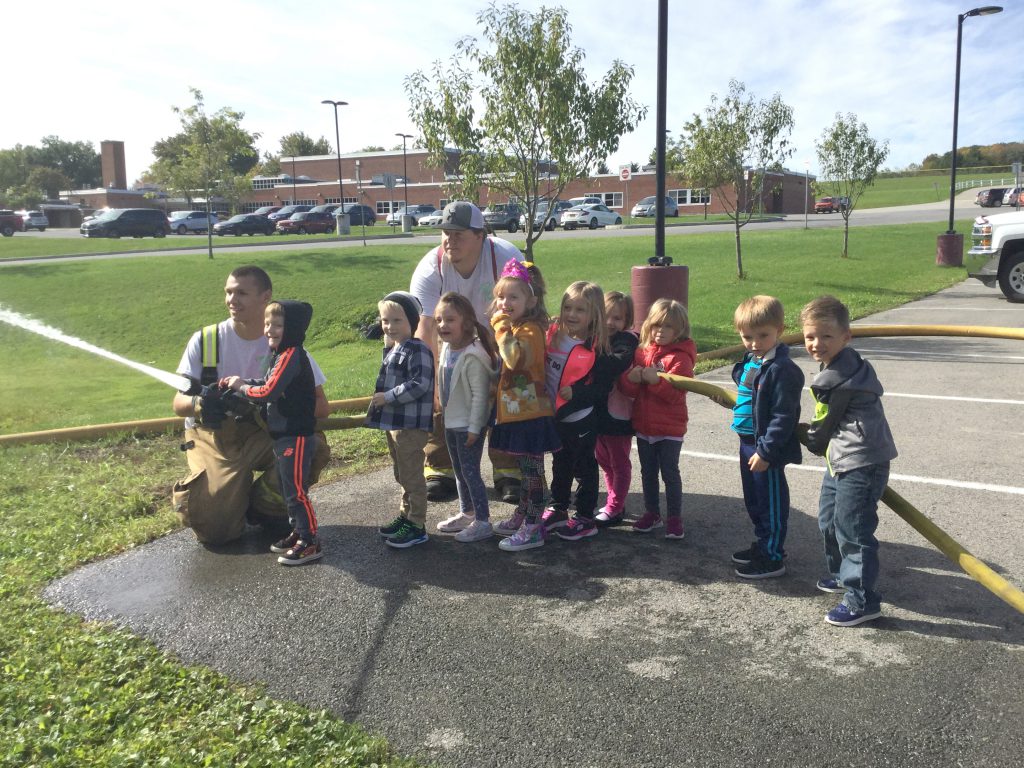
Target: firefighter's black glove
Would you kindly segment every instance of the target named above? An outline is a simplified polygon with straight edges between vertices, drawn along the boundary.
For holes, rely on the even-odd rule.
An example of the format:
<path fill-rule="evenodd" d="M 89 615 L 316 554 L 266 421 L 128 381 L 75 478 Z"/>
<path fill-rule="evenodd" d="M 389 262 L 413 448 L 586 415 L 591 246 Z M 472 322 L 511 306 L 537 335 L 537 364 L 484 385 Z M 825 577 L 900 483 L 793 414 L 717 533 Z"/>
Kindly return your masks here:
<path fill-rule="evenodd" d="M 220 390 L 216 384 L 203 387 L 197 399 L 199 407 L 196 418 L 199 423 L 207 428 L 214 429 L 220 428 L 227 414 L 227 409 L 224 399 L 225 393 L 231 390 Z"/>

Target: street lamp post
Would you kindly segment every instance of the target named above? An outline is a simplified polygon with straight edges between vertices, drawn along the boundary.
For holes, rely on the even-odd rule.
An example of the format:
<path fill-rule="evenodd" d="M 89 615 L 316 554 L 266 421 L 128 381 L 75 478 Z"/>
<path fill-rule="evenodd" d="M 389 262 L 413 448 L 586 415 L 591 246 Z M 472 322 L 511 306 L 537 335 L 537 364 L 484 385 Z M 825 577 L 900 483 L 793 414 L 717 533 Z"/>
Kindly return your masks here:
<path fill-rule="evenodd" d="M 397 133 L 394 135 L 402 138 L 403 162 L 404 205 L 406 211 L 406 215 L 409 215 L 408 183 L 407 178 L 406 147 L 406 139 L 414 137 L 411 134 Z"/>
<path fill-rule="evenodd" d="M 338 124 L 338 117 L 337 108 L 340 106 L 346 106 L 348 103 L 344 101 L 328 100 L 322 100 L 321 104 L 329 104 L 333 106 L 334 111 L 336 135 L 337 162 L 339 189 L 339 203 L 344 211 L 344 201 L 342 175 L 340 152 L 340 136 Z"/>
<path fill-rule="evenodd" d="M 966 18 L 999 13 L 1004 9 L 1000 6 L 982 6 L 958 15 L 955 74 L 953 124 L 948 228 L 946 233 L 939 236 L 936 262 L 941 265 L 962 266 L 962 252 L 963 244 L 962 236 L 957 234 L 954 228 L 955 189 L 957 160 L 957 141 L 962 35 L 963 22 Z"/>

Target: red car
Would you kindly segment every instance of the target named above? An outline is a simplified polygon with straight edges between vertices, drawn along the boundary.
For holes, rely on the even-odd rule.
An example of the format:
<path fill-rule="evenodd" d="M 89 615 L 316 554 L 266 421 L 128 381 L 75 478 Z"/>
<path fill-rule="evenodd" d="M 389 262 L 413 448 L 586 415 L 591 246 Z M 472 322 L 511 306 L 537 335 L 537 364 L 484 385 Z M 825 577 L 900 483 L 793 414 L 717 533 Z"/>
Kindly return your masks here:
<path fill-rule="evenodd" d="M 279 220 L 276 225 L 276 233 L 281 234 L 305 234 L 330 233 L 334 231 L 335 223 L 333 216 L 325 212 L 308 211 L 296 213 L 286 219 Z"/>

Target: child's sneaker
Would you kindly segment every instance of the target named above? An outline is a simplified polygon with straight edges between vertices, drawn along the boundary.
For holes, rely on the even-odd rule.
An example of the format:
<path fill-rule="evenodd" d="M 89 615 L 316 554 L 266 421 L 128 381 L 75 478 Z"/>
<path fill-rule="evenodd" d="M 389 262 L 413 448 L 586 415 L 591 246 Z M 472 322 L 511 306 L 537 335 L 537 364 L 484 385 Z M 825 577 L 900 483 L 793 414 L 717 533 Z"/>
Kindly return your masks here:
<path fill-rule="evenodd" d="M 659 513 L 646 511 L 641 517 L 633 523 L 633 530 L 642 533 L 646 533 L 661 527 L 663 523 Z"/>
<path fill-rule="evenodd" d="M 578 514 L 572 517 L 562 529 L 556 531 L 557 536 L 563 540 L 574 541 L 597 535 L 598 530 L 593 519 L 584 517 Z"/>
<path fill-rule="evenodd" d="M 290 534 L 270 545 L 270 550 L 272 553 L 281 554 L 286 552 L 294 546 L 299 539 L 299 536 L 297 532 L 293 530 Z"/>
<path fill-rule="evenodd" d="M 322 553 L 320 543 L 315 537 L 312 541 L 297 540 L 294 545 L 278 557 L 278 563 L 283 565 L 290 566 L 302 565 L 313 562 L 322 558 Z"/>
<path fill-rule="evenodd" d="M 606 507 L 602 507 L 595 517 L 595 521 L 598 527 L 609 527 L 619 525 L 624 522 L 624 511 L 614 512 L 610 512 Z"/>
<path fill-rule="evenodd" d="M 743 565 L 738 565 L 735 570 L 735 573 L 742 578 L 756 580 L 776 577 L 781 576 L 785 573 L 786 569 L 782 559 L 770 559 L 759 554 L 747 564 Z"/>
<path fill-rule="evenodd" d="M 540 523 L 533 524 L 524 524 L 512 535 L 499 542 L 499 547 L 505 551 L 518 551 L 540 547 L 544 545 L 544 526 Z"/>
<path fill-rule="evenodd" d="M 747 549 L 741 550 L 733 553 L 731 558 L 733 563 L 740 565 L 747 565 L 760 554 L 760 549 L 757 541 L 753 541 Z"/>
<path fill-rule="evenodd" d="M 491 538 L 494 532 L 492 524 L 487 521 L 474 519 L 472 523 L 457 533 L 454 537 L 456 541 L 463 542 L 473 542 Z"/>
<path fill-rule="evenodd" d="M 468 515 L 463 513 L 459 513 L 438 524 L 437 531 L 445 533 L 456 533 L 465 529 L 471 525 L 476 518 L 472 515 Z"/>
<path fill-rule="evenodd" d="M 826 577 L 818 580 L 815 587 L 822 592 L 831 593 L 845 593 L 846 589 L 838 579 L 830 577 Z"/>
<path fill-rule="evenodd" d="M 493 529 L 494 533 L 500 536 L 510 536 L 516 533 L 522 526 L 525 521 L 525 514 L 517 511 L 512 517 L 504 521 L 498 523 Z"/>
<path fill-rule="evenodd" d="M 407 521 L 405 517 L 400 515 L 386 525 L 378 528 L 378 533 L 383 537 L 388 538 L 393 536 L 399 532 L 406 523 Z"/>
<path fill-rule="evenodd" d="M 541 521 L 544 527 L 545 532 L 549 533 L 556 529 L 565 527 L 569 521 L 569 517 L 567 511 L 563 508 L 552 505 L 546 508 L 542 514 Z"/>
<path fill-rule="evenodd" d="M 880 610 L 856 612 L 851 609 L 844 603 L 840 603 L 837 607 L 831 610 L 825 617 L 826 622 L 833 625 L 846 627 L 859 625 L 859 624 L 879 618 L 882 615 Z"/>
<path fill-rule="evenodd" d="M 666 523 L 666 530 L 664 535 L 666 539 L 683 539 L 685 536 L 681 517 L 672 516 L 667 518 Z"/>
<path fill-rule="evenodd" d="M 405 519 L 403 526 L 393 535 L 385 539 L 385 543 L 389 546 L 396 548 L 407 548 L 419 544 L 425 543 L 429 538 L 426 532 L 425 527 L 417 526 Z"/>

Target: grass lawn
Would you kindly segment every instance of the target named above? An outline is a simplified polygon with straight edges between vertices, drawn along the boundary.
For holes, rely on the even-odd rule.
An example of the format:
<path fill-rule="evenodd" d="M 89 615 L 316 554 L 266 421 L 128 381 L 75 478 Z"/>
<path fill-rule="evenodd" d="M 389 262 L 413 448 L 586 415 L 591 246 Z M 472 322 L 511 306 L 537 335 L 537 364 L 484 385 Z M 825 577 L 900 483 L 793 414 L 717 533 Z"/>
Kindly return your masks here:
<path fill-rule="evenodd" d="M 122 551 L 177 527 L 168 500 L 170 485 L 184 470 L 175 434 L 143 439 L 122 437 L 72 445 L 18 446 L 0 448 L 0 589 L 5 609 L 0 615 L 0 703 L 3 713 L 0 765 L 36 766 L 126 765 L 409 765 L 389 752 L 386 743 L 325 713 L 270 699 L 257 687 L 239 685 L 206 669 L 183 666 L 142 639 L 50 609 L 37 596 L 44 584 L 82 563 Z M 330 398 L 367 395 L 379 364 L 379 343 L 361 340 L 356 328 L 374 313 L 376 300 L 387 291 L 406 286 L 413 266 L 425 250 L 422 244 L 380 244 L 357 250 L 311 248 L 300 252 L 221 255 L 211 262 L 203 253 L 175 257 L 14 266 L 1 270 L 0 304 L 130 358 L 173 371 L 190 332 L 223 318 L 222 287 L 228 271 L 244 262 L 258 263 L 273 275 L 277 296 L 307 299 L 316 309 L 308 344 L 327 374 Z M 960 281 L 966 270 L 934 267 L 936 224 L 857 229 L 851 236 L 851 258 L 838 258 L 842 234 L 839 230 L 745 231 L 743 241 L 747 280 L 737 280 L 731 233 L 666 238 L 666 252 L 690 270 L 689 303 L 695 340 L 702 351 L 736 343 L 730 320 L 736 303 L 753 293 L 771 293 L 783 299 L 792 328 L 802 303 L 823 292 L 842 296 L 856 317 L 900 304 Z M 0 372 L 0 433 L 170 415 L 171 390 L 131 370 L 1 323 L 0 336 L 7 364 Z M 644 263 L 653 246 L 649 237 L 540 242 L 537 253 L 556 307 L 563 287 L 585 274 L 609 289 L 629 289 L 631 265 Z M 384 454 L 379 435 L 360 431 L 333 432 L 331 477 L 372 466 Z"/>

